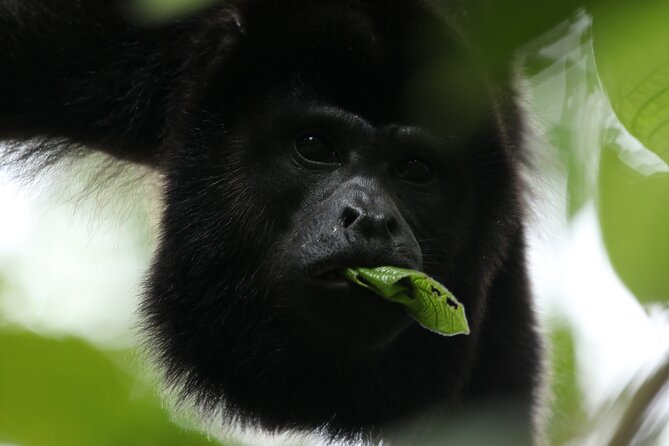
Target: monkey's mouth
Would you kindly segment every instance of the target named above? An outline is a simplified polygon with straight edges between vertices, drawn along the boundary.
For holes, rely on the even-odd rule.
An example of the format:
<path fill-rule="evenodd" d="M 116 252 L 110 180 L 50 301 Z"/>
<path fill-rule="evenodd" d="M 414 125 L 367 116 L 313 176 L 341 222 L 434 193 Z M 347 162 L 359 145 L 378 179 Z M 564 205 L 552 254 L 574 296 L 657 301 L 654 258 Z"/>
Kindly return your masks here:
<path fill-rule="evenodd" d="M 342 268 L 339 266 L 329 266 L 320 268 L 314 273 L 307 276 L 314 281 L 326 285 L 344 285 L 349 283 L 344 276 L 342 272 Z"/>
<path fill-rule="evenodd" d="M 355 349 L 378 348 L 388 345 L 409 326 L 412 320 L 401 307 L 385 300 L 367 289 L 354 284 L 345 277 L 343 264 L 360 264 L 358 261 L 329 261 L 325 264 L 313 265 L 305 271 L 302 287 L 295 294 L 296 308 L 316 333 L 320 334 L 326 340 Z"/>

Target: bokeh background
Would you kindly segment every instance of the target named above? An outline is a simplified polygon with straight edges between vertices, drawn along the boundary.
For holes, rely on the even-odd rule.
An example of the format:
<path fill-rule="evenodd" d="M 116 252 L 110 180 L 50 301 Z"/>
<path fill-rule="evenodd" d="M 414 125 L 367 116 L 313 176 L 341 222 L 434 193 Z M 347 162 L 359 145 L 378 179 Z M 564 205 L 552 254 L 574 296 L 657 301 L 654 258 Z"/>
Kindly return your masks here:
<path fill-rule="evenodd" d="M 669 6 L 650 0 L 631 6 L 597 3 L 587 12 L 580 9 L 525 46 L 519 61 L 518 85 L 528 119 L 527 140 L 532 160 L 527 172 L 530 213 L 530 265 L 537 306 L 550 355 L 546 422 L 550 445 L 669 445 L 669 392 L 667 388 L 669 353 L 669 146 L 669 35 L 664 28 L 669 21 Z M 186 410 L 174 411 L 169 398 L 161 398 L 159 385 L 143 357 L 136 308 L 141 287 L 156 241 L 156 220 L 160 208 L 159 178 L 132 166 L 109 174 L 108 160 L 93 157 L 84 161 L 66 162 L 27 180 L 8 168 L 0 172 L 0 446 L 102 445 L 300 444 L 300 438 L 237 432 L 223 433 L 200 427 Z M 145 1 L 139 3 L 142 18 L 159 21 L 202 3 Z"/>

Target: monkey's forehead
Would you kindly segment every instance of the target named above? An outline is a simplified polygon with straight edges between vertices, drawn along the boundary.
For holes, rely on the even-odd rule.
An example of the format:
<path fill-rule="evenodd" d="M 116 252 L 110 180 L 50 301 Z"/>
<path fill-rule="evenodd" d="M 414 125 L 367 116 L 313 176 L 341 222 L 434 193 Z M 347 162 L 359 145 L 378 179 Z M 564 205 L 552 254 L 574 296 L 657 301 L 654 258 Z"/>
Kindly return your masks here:
<path fill-rule="evenodd" d="M 425 73 L 431 73 L 432 77 L 444 76 L 444 86 L 448 83 L 448 73 L 454 66 L 463 64 L 463 49 L 452 30 L 418 2 L 405 0 L 383 1 L 352 1 L 330 0 L 294 1 L 259 0 L 248 4 L 242 11 L 244 34 L 233 50 L 224 69 L 229 71 L 225 82 L 239 94 L 237 101 L 241 106 L 263 96 L 282 90 L 298 89 L 319 99 L 363 115 L 374 121 L 397 121 L 405 108 L 406 98 L 409 94 L 414 102 L 417 96 L 435 97 L 430 86 L 425 83 Z M 416 88 L 417 80 L 426 87 L 422 93 Z"/>

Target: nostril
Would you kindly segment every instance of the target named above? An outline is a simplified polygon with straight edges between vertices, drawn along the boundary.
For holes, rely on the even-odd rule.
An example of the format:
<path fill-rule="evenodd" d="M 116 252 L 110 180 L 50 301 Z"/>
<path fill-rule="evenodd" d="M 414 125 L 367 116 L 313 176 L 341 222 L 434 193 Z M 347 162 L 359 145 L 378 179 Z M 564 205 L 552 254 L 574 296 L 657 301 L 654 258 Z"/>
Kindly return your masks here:
<path fill-rule="evenodd" d="M 361 215 L 360 211 L 347 205 L 342 212 L 341 216 L 341 220 L 342 224 L 345 229 L 352 225 Z"/>
<path fill-rule="evenodd" d="M 386 224 L 388 230 L 391 235 L 395 235 L 399 233 L 399 225 L 397 219 L 393 217 L 391 217 L 387 219 Z"/>

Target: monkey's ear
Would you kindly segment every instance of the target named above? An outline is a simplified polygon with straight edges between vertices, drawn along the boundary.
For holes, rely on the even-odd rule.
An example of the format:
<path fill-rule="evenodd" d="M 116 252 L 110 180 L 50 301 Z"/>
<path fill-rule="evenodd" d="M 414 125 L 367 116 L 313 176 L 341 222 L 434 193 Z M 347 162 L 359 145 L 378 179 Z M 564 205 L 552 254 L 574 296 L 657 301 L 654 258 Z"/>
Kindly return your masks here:
<path fill-rule="evenodd" d="M 204 12 L 201 16 L 203 18 L 204 28 L 213 31 L 217 31 L 219 35 L 229 38 L 244 36 L 246 32 L 245 22 L 242 11 L 237 7 L 233 5 L 227 5 L 223 7 Z"/>
<path fill-rule="evenodd" d="M 230 9 L 229 11 L 229 15 L 231 20 L 234 24 L 238 32 L 242 36 L 246 34 L 245 27 L 242 18 L 241 14 L 236 8 L 234 9 Z"/>

